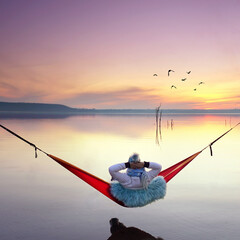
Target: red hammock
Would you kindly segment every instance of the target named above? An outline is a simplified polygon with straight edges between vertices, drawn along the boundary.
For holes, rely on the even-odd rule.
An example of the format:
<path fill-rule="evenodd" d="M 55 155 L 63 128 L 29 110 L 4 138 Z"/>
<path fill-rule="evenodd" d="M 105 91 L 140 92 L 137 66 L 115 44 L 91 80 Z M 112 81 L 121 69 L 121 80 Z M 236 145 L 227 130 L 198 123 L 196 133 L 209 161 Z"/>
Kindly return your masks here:
<path fill-rule="evenodd" d="M 34 144 L 28 141 L 2 125 L 0 125 L 0 127 L 1 127 L 15 136 L 19 138 L 35 148 L 35 157 L 37 157 L 37 150 L 41 151 L 74 174 L 90 185 L 110 199 L 122 206 L 125 206 L 122 202 L 113 197 L 110 192 L 110 183 L 107 182 L 81 169 L 59 158 L 45 152 L 39 148 Z M 229 130 L 212 142 L 206 147 L 200 151 L 183 160 L 168 168 L 164 170 L 159 173 L 159 176 L 162 176 L 165 180 L 167 182 L 169 181 L 186 166 L 196 157 L 204 150 L 208 147 L 210 147 L 210 151 L 212 156 L 212 145 L 222 137 L 229 132 L 238 125 L 240 124 L 240 122 L 237 124 Z"/>
<path fill-rule="evenodd" d="M 47 154 L 48 156 L 64 167 L 77 176 L 90 185 L 110 199 L 122 206 L 126 206 L 124 204 L 111 195 L 110 190 L 110 183 L 107 182 L 83 170 L 61 159 L 50 154 Z M 203 151 L 200 151 L 196 153 L 187 158 L 168 168 L 164 170 L 159 173 L 159 176 L 162 176 L 165 180 L 167 182 L 172 178 L 179 172 L 187 165 L 197 156 Z"/>

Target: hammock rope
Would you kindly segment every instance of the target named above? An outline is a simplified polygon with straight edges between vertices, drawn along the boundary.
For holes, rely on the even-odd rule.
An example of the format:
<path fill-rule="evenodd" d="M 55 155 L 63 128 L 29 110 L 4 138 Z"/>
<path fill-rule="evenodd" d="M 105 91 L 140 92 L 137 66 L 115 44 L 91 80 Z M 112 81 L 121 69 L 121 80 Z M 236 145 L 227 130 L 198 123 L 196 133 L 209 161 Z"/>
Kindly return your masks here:
<path fill-rule="evenodd" d="M 14 132 L 4 126 L 0 124 L 0 128 L 1 127 L 7 131 L 8 132 L 20 139 L 28 144 L 33 147 L 34 147 L 35 151 L 35 158 L 37 158 L 37 150 L 41 151 L 42 152 L 47 155 L 48 155 L 47 153 L 39 148 L 34 144 L 30 142 Z"/>
<path fill-rule="evenodd" d="M 37 156 L 37 150 L 38 150 L 45 154 L 54 160 L 68 170 L 74 174 L 101 193 L 113 201 L 122 206 L 125 207 L 124 203 L 115 198 L 110 192 L 110 183 L 107 182 L 99 178 L 76 166 L 53 155 L 47 153 L 35 145 L 9 129 L 4 126 L 0 124 L 0 128 L 1 127 L 8 132 L 25 142 L 31 146 L 34 147 L 35 151 L 35 159 Z M 212 155 L 212 145 L 240 124 L 240 122 L 233 127 L 227 131 L 219 137 L 213 141 L 200 151 L 164 170 L 159 173 L 159 176 L 162 176 L 165 180 L 167 182 L 169 181 L 186 166 L 194 159 L 203 151 L 207 148 L 209 147 L 210 149 L 211 157 Z"/>
<path fill-rule="evenodd" d="M 227 131 L 224 133 L 219 137 L 213 141 L 208 145 L 204 148 L 203 147 L 202 151 L 209 147 L 210 148 L 210 152 L 211 156 L 213 156 L 212 145 L 228 133 L 240 124 L 240 122 L 238 122 L 235 126 L 231 128 Z"/>

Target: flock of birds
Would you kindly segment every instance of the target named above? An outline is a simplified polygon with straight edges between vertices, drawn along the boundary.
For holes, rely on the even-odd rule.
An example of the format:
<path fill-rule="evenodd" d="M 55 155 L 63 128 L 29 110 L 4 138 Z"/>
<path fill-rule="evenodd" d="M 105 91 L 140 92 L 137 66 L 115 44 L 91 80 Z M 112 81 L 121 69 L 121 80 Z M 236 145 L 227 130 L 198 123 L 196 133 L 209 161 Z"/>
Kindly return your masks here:
<path fill-rule="evenodd" d="M 175 73 L 174 72 L 176 71 L 169 69 L 168 72 L 168 77 L 169 77 L 171 72 Z M 172 85 L 171 88 L 172 90 L 173 88 L 176 89 L 178 88 L 174 85 Z M 181 81 L 183 81 L 183 82 L 187 80 L 187 78 L 182 78 Z M 199 82 L 198 85 L 206 84 L 204 82 Z M 155 77 L 159 76 L 155 73 L 155 74 L 152 75 Z M 190 71 L 185 72 L 188 74 L 189 74 L 192 72 Z M 192 89 L 195 91 L 198 89 L 196 88 Z"/>

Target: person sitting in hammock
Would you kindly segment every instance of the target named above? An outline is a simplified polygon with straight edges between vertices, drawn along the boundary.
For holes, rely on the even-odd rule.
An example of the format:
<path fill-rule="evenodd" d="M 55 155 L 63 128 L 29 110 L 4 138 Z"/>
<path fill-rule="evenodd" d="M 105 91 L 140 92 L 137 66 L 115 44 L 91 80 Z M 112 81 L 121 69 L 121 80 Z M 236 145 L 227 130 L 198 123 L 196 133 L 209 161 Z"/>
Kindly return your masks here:
<path fill-rule="evenodd" d="M 161 171 L 162 167 L 160 164 L 153 162 L 141 162 L 140 157 L 139 159 L 139 154 L 135 153 L 134 154 L 130 156 L 128 162 L 124 163 L 116 164 L 109 167 L 109 172 L 112 177 L 112 180 L 115 180 L 119 182 L 124 188 L 133 189 L 147 189 L 148 186 L 153 179 L 158 176 L 159 172 Z M 127 172 L 123 173 L 119 171 L 126 169 L 127 167 Z M 145 168 L 149 168 L 152 170 L 148 171 L 145 171 Z"/>

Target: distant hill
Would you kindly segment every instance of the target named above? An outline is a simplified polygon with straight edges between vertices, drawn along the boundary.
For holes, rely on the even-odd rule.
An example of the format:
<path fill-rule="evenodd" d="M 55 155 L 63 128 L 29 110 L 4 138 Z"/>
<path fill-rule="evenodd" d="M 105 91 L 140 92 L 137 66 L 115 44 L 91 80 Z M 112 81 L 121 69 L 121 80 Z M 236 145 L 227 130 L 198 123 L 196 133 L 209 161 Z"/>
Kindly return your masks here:
<path fill-rule="evenodd" d="M 156 109 L 99 109 L 77 108 L 72 108 L 65 105 L 57 104 L 35 103 L 11 102 L 0 102 L 0 115 L 2 116 L 7 114 L 12 116 L 18 114 L 25 115 L 29 114 L 40 115 L 48 114 L 46 115 L 60 115 L 65 116 L 70 115 L 93 114 L 116 115 L 126 115 L 147 114 L 145 115 L 151 114 L 155 114 Z M 213 109 L 209 110 L 201 109 L 162 109 L 163 114 L 240 114 L 240 109 Z"/>
<path fill-rule="evenodd" d="M 19 102 L 14 103 L 10 102 L 0 102 L 0 112 L 28 112 L 47 113 L 78 113 L 83 112 L 94 111 L 94 109 L 77 108 L 73 108 L 63 105 L 59 104 L 55 104 L 35 103 L 25 103 Z"/>

